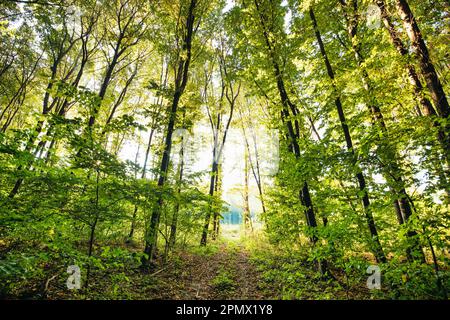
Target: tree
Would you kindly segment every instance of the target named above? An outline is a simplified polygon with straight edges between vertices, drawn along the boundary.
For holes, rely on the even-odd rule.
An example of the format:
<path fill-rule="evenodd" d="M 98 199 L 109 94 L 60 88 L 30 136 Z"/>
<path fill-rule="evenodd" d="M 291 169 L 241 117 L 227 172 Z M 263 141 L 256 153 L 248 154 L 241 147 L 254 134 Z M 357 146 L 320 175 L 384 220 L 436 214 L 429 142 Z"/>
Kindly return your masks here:
<path fill-rule="evenodd" d="M 218 214 L 216 206 L 214 203 L 214 195 L 217 190 L 219 178 L 219 170 L 221 158 L 226 141 L 228 132 L 232 121 L 235 108 L 240 92 L 241 84 L 236 82 L 233 78 L 233 75 L 229 69 L 230 68 L 229 55 L 229 49 L 225 47 L 225 42 L 223 38 L 219 40 L 220 42 L 219 55 L 219 65 L 221 86 L 220 87 L 220 95 L 216 100 L 208 98 L 208 86 L 212 79 L 214 73 L 206 74 L 204 94 L 208 116 L 213 136 L 213 146 L 211 172 L 209 192 L 211 199 L 210 205 L 206 215 L 200 243 L 205 246 L 207 242 L 208 231 L 212 212 L 214 212 L 214 219 L 213 238 L 217 237 L 218 229 Z M 225 98 L 229 106 L 229 113 L 225 125 L 222 124 L 224 109 L 223 105 Z"/>
<path fill-rule="evenodd" d="M 358 5 L 356 0 L 353 0 L 347 3 L 343 0 L 340 0 L 347 28 L 348 35 L 351 42 L 351 48 L 357 64 L 361 71 L 362 81 L 364 88 L 368 94 L 368 107 L 372 116 L 374 126 L 384 134 L 390 136 L 379 104 L 377 100 L 372 81 L 364 65 L 364 58 L 361 50 L 361 46 L 357 37 L 358 23 Z M 384 173 L 385 178 L 394 196 L 394 206 L 400 224 L 406 223 L 413 213 L 408 195 L 407 194 L 404 179 L 399 165 L 397 161 L 398 154 L 394 147 L 386 143 L 379 141 L 379 161 Z M 417 233 L 413 230 L 408 230 L 408 237 L 415 238 L 414 249 L 408 249 L 408 256 L 412 259 L 416 254 L 420 259 L 424 260 L 424 256 L 417 239 Z M 387 260 L 380 255 L 377 259 L 382 259 L 378 261 Z"/>
<path fill-rule="evenodd" d="M 370 205 L 369 195 L 368 194 L 366 180 L 362 171 L 358 164 L 358 159 L 355 153 L 352 139 L 343 108 L 340 97 L 340 93 L 338 92 L 334 82 L 335 78 L 333 69 L 327 55 L 317 23 L 314 12 L 312 7 L 309 8 L 309 13 L 323 60 L 327 70 L 328 75 L 332 84 L 333 90 L 336 97 L 334 100 L 339 117 L 348 152 L 351 154 L 351 162 L 356 171 L 356 179 L 358 183 L 359 189 L 367 223 L 373 242 L 372 244 L 373 252 L 377 260 L 381 262 L 387 262 L 379 240 L 378 233 L 373 216 Z"/>
<path fill-rule="evenodd" d="M 184 22 L 184 25 L 176 36 L 177 44 L 181 41 L 181 47 L 178 48 L 177 66 L 174 83 L 174 92 L 169 115 L 169 121 L 167 127 L 162 158 L 159 170 L 158 187 L 163 188 L 165 184 L 167 176 L 170 158 L 170 154 L 172 145 L 172 137 L 176 120 L 179 101 L 186 87 L 188 80 L 189 70 L 192 54 L 192 44 L 193 38 L 199 26 L 201 16 L 196 15 L 200 10 L 198 0 L 191 0 L 187 5 L 183 2 L 180 2 L 180 12 L 177 18 Z M 153 258 L 157 244 L 157 240 L 158 228 L 161 211 L 160 211 L 163 204 L 163 197 L 160 195 L 152 214 L 147 232 L 144 252 L 147 256 L 142 261 L 143 265 L 147 265 Z"/>

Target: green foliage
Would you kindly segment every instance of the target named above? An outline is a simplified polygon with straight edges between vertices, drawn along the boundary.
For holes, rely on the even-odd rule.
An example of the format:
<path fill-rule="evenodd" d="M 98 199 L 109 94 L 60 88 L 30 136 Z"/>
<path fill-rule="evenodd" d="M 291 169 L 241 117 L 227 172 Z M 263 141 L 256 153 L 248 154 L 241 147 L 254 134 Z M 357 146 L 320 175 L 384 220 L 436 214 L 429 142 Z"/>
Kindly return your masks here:
<path fill-rule="evenodd" d="M 223 292 L 227 292 L 232 290 L 235 288 L 236 284 L 231 273 L 229 271 L 223 270 L 219 270 L 218 274 L 216 276 L 212 281 L 212 285 L 214 286 L 216 290 Z"/>
<path fill-rule="evenodd" d="M 195 1 L 194 22 L 189 20 L 191 0 L 153 2 L 145 0 L 72 0 L 49 6 L 44 3 L 1 1 L 0 15 L 0 296 L 11 298 L 87 298 L 132 299 L 131 279 L 137 274 L 151 291 L 158 287 L 157 279 L 139 269 L 143 260 L 153 259 L 156 267 L 171 260 L 178 267 L 183 263 L 169 254 L 177 248 L 187 248 L 196 256 L 210 258 L 221 251 L 220 242 L 197 247 L 207 214 L 215 214 L 217 223 L 225 211 L 230 173 L 221 167 L 213 193 L 209 192 L 210 168 L 198 169 L 198 162 L 211 164 L 212 160 L 188 157 L 182 152 L 199 151 L 199 143 L 223 141 L 230 104 L 236 103 L 230 128 L 243 128 L 242 145 L 250 150 L 251 209 L 255 212 L 253 200 L 259 198 L 262 207 L 255 220 L 263 226 L 250 235 L 253 260 L 262 275 L 267 293 L 281 299 L 348 299 L 352 298 L 441 299 L 449 287 L 449 191 L 448 118 L 438 108 L 425 73 L 395 7 L 387 0 L 387 12 L 407 52 L 399 54 L 382 22 L 371 28 L 367 11 L 373 0 L 354 1 L 355 7 L 347 8 L 332 0 Z M 449 7 L 445 2 L 409 0 L 443 91 L 449 93 L 448 42 L 444 16 Z M 277 173 L 264 174 L 267 146 L 252 130 L 278 130 Z M 221 268 L 211 283 L 216 290 L 228 295 L 239 286 L 237 275 Z M 64 286 L 68 265 L 79 265 L 85 281 L 81 291 L 68 293 Z M 182 150 L 173 130 L 184 129 L 191 133 L 206 125 L 212 127 L 212 135 L 188 142 Z M 382 271 L 382 291 L 368 291 L 365 284 L 367 266 L 377 263 Z M 388 261 L 375 261 L 374 243 L 378 239 Z M 152 240 L 157 248 L 154 258 L 142 251 Z M 427 115 L 422 99 L 428 99 L 437 114 Z M 415 70 L 421 89 L 411 81 L 411 69 Z M 228 160 L 239 153 L 225 148 Z M 314 12 L 318 26 L 313 26 L 310 9 Z M 320 272 L 318 266 L 326 262 L 328 270 Z M 187 44 L 189 26 L 194 32 Z M 324 48 L 318 47 L 318 32 Z M 305 187 L 312 204 L 308 207 Z M 229 250 L 240 250 L 238 243 Z M 155 237 L 149 232 L 153 223 Z"/>

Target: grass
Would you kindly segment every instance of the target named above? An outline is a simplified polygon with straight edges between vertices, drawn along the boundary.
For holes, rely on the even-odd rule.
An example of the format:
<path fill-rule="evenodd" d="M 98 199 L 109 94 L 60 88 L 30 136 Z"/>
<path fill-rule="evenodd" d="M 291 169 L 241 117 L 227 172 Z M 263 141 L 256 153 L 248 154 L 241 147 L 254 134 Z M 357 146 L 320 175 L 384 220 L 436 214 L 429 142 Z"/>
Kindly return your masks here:
<path fill-rule="evenodd" d="M 219 243 L 210 243 L 206 246 L 195 246 L 189 247 L 187 251 L 190 253 L 200 256 L 204 256 L 209 257 L 214 255 L 217 254 L 220 249 Z"/>
<path fill-rule="evenodd" d="M 221 269 L 218 273 L 216 277 L 212 280 L 212 284 L 213 286 L 217 291 L 226 292 L 232 291 L 236 287 L 236 283 L 233 278 L 232 274 L 228 271 L 223 269 Z"/>

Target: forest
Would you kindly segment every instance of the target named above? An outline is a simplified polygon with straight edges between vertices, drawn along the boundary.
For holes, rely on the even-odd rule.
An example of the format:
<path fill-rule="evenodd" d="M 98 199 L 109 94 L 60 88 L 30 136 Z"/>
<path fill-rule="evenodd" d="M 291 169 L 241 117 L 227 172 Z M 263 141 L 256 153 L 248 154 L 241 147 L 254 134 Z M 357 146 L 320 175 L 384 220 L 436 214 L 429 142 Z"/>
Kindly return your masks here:
<path fill-rule="evenodd" d="M 450 3 L 446 0 L 0 0 L 0 299 L 45 300 L 221 300 L 448 300 L 450 277 L 450 106 Z"/>

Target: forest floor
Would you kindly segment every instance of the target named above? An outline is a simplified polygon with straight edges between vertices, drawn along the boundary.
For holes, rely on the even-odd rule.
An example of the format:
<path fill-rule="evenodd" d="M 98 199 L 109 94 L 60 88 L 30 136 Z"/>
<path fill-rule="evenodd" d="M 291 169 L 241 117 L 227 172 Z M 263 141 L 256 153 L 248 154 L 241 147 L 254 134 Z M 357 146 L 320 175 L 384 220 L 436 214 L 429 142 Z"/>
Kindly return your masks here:
<path fill-rule="evenodd" d="M 370 297 L 364 283 L 346 289 L 336 279 L 328 281 L 319 279 L 313 264 L 299 258 L 281 255 L 263 250 L 256 252 L 240 242 L 238 238 L 231 237 L 214 242 L 205 247 L 196 246 L 173 252 L 168 261 L 164 265 L 160 260 L 155 270 L 148 272 L 144 272 L 138 268 L 129 268 L 119 272 L 110 270 L 98 271 L 92 274 L 92 278 L 88 290 L 70 291 L 65 288 L 65 283 L 59 281 L 59 286 L 49 286 L 45 299 L 176 299 L 204 300 L 217 299 L 227 300 L 300 299 L 366 299 Z"/>
<path fill-rule="evenodd" d="M 219 243 L 221 244 L 200 248 L 193 248 L 173 253 L 169 261 L 165 264 L 160 264 L 153 272 L 143 272 L 137 268 L 127 270 L 120 278 L 117 273 L 112 275 L 96 273 L 93 277 L 88 291 L 78 292 L 73 295 L 61 285 L 56 286 L 48 291 L 46 299 L 71 299 L 75 298 L 102 299 L 152 299 L 177 300 L 181 299 L 196 300 L 207 300 L 214 299 L 233 300 L 238 299 L 249 300 L 272 299 L 277 298 L 265 291 L 261 271 L 257 270 L 257 265 L 251 261 L 250 253 L 244 247 Z"/>
<path fill-rule="evenodd" d="M 161 272 L 158 278 L 159 285 L 149 292 L 149 297 L 165 299 L 259 299 L 269 298 L 262 291 L 260 286 L 261 280 L 261 276 L 254 264 L 250 262 L 250 255 L 242 248 L 230 247 L 225 244 L 220 244 L 218 248 L 212 252 L 201 253 L 183 252 L 178 255 L 175 263 L 182 264 L 175 268 L 167 268 L 167 272 Z"/>
<path fill-rule="evenodd" d="M 156 299 L 178 299 L 202 300 L 219 299 L 223 300 L 302 299 L 370 299 L 370 294 L 365 285 L 365 278 L 354 280 L 350 286 L 346 277 L 340 270 L 333 270 L 333 279 L 324 280 L 319 277 L 314 264 L 296 253 L 290 255 L 273 249 L 266 241 L 252 237 L 250 242 L 235 229 L 230 232 L 224 232 L 220 240 L 213 241 L 206 246 L 188 246 L 174 250 L 164 264 L 160 259 L 156 259 L 156 267 L 150 271 L 144 271 L 139 268 L 139 262 L 131 263 L 120 263 L 119 259 L 113 258 L 116 264 L 110 262 L 101 267 L 92 267 L 88 289 L 68 290 L 66 283 L 69 276 L 64 268 L 50 269 L 45 276 L 23 284 L 16 283 L 18 289 L 10 298 L 29 299 L 48 299 L 52 300 L 65 299 L 137 299 L 141 300 Z M 126 246 L 122 249 L 128 252 L 142 252 L 142 248 L 135 246 Z"/>

